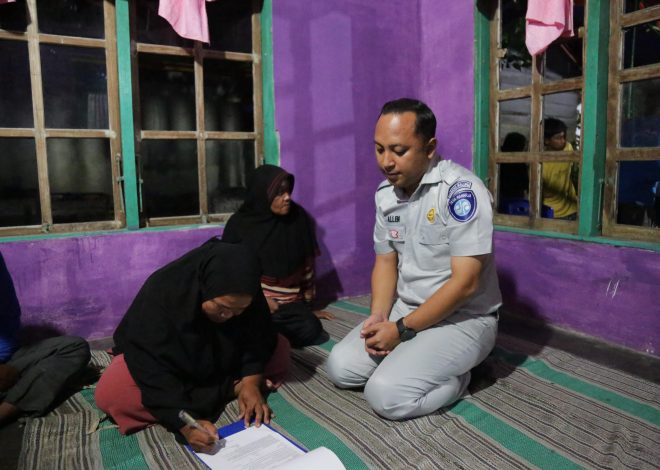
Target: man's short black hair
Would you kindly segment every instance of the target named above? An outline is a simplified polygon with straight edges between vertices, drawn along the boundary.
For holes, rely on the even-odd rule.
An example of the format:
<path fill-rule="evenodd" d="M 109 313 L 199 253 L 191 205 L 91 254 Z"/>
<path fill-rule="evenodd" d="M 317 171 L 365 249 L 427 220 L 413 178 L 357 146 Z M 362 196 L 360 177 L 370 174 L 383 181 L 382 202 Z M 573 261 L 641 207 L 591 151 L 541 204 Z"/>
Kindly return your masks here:
<path fill-rule="evenodd" d="M 553 136 L 562 132 L 566 133 L 567 129 L 566 124 L 562 121 L 555 118 L 550 117 L 543 120 L 544 129 L 544 139 L 549 139 L 553 137 Z"/>
<path fill-rule="evenodd" d="M 435 137 L 436 125 L 436 119 L 434 114 L 430 108 L 424 103 L 418 100 L 409 98 L 402 98 L 385 103 L 381 110 L 379 117 L 388 114 L 402 114 L 406 112 L 413 112 L 416 116 L 415 129 L 415 133 L 422 138 L 425 143 Z"/>

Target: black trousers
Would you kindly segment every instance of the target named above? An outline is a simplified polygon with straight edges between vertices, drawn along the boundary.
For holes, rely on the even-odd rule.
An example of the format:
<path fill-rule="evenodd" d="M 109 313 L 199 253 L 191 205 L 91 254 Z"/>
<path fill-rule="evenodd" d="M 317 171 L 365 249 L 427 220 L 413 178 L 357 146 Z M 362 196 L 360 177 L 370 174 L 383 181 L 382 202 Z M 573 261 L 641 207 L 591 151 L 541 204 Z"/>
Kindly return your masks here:
<path fill-rule="evenodd" d="M 17 369 L 20 375 L 18 380 L 7 392 L 0 392 L 0 401 L 5 401 L 15 406 L 24 413 L 31 416 L 37 416 L 45 414 L 49 409 L 66 391 L 69 385 L 80 377 L 90 359 L 90 352 L 88 343 L 83 338 L 68 336 L 62 336 L 47 339 L 36 344 L 18 349 L 6 364 Z"/>
<path fill-rule="evenodd" d="M 283 335 L 288 339 L 292 346 L 297 348 L 320 343 L 324 332 L 321 322 L 316 316 L 309 305 L 304 302 L 293 302 L 291 303 L 281 304 L 276 312 L 272 314 L 272 320 L 277 332 Z"/>

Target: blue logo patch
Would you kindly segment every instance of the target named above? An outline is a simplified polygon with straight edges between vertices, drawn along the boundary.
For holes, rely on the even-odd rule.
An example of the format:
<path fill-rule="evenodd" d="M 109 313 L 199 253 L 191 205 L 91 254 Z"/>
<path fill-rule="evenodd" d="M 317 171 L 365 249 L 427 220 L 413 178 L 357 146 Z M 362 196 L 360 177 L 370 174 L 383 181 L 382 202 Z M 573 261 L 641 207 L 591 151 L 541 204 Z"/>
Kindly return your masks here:
<path fill-rule="evenodd" d="M 457 190 L 449 199 L 448 204 L 449 212 L 454 219 L 460 222 L 465 222 L 471 219 L 476 212 L 477 204 L 476 196 L 472 190 Z"/>

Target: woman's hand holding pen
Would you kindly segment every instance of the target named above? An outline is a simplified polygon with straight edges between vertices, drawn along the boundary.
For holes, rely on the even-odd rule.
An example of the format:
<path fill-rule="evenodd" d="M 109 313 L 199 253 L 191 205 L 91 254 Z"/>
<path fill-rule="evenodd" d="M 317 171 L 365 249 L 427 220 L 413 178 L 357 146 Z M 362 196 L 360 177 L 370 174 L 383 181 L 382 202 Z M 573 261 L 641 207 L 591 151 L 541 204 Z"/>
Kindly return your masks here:
<path fill-rule="evenodd" d="M 197 420 L 197 423 L 205 430 L 201 430 L 189 425 L 185 425 L 178 430 L 184 437 L 193 449 L 197 452 L 211 453 L 214 451 L 217 440 L 217 429 L 212 422 L 204 420 Z"/>
<path fill-rule="evenodd" d="M 262 379 L 261 375 L 245 376 L 236 384 L 235 391 L 238 399 L 239 411 L 240 411 L 239 418 L 244 420 L 245 427 L 249 426 L 252 417 L 254 416 L 256 427 L 260 426 L 262 422 L 269 424 L 272 413 L 261 392 Z"/>

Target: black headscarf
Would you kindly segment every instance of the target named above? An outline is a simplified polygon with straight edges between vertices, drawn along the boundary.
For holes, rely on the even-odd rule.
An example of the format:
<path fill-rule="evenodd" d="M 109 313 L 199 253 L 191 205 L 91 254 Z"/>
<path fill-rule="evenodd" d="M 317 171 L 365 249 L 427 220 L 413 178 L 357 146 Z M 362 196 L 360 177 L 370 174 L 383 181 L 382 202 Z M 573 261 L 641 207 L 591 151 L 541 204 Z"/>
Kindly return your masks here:
<path fill-rule="evenodd" d="M 128 369 L 141 391 L 143 404 L 167 429 L 176 430 L 183 425 L 178 418 L 178 413 L 182 408 L 197 418 L 215 420 L 233 396 L 233 381 L 241 377 L 261 373 L 276 344 L 276 336 L 272 328 L 268 307 L 260 288 L 258 264 L 248 248 L 214 240 L 191 251 L 152 274 L 140 290 L 114 334 L 115 354 L 124 353 Z M 207 318 L 201 308 L 202 302 L 226 294 L 248 294 L 254 297 L 253 302 L 242 314 L 223 323 L 214 323 Z"/>
<path fill-rule="evenodd" d="M 252 248 L 256 252 L 260 262 L 263 275 L 276 278 L 284 278 L 296 271 L 309 259 L 317 255 L 318 247 L 311 219 L 301 206 L 291 201 L 289 214 L 282 216 L 274 214 L 270 208 L 283 180 L 289 180 L 291 192 L 294 186 L 294 176 L 279 167 L 271 165 L 263 165 L 255 170 L 248 185 L 245 201 L 235 214 L 229 219 L 223 232 L 222 240 L 234 243 L 241 242 Z"/>

